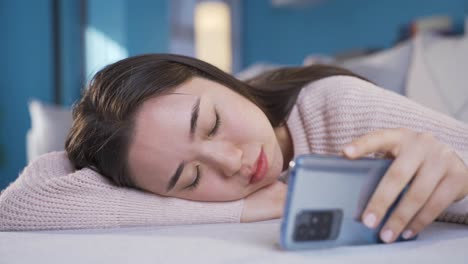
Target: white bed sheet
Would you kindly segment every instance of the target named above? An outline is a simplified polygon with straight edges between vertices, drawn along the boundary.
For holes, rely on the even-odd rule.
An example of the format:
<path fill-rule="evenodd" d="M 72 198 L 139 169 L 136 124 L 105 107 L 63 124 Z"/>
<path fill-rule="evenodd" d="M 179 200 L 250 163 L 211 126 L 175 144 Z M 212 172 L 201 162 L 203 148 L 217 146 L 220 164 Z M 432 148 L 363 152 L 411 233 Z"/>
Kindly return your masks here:
<path fill-rule="evenodd" d="M 345 247 L 323 250 L 287 252 L 277 248 L 279 232 L 280 220 L 262 222 L 243 224 L 221 224 L 111 229 L 91 230 L 74 230 L 31 232 L 0 232 L 0 263 L 139 263 L 297 263 L 444 263 L 468 263 L 468 226 L 444 223 L 434 223 L 421 233 L 419 239 L 415 241 L 385 245 L 378 245 Z"/>

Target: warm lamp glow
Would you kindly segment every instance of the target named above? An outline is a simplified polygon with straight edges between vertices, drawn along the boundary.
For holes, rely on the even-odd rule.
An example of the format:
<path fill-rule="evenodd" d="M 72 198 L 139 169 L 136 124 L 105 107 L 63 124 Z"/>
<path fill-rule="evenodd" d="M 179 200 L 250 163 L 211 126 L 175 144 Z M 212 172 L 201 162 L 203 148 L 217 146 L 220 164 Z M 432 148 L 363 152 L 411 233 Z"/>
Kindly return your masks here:
<path fill-rule="evenodd" d="M 195 47 L 196 57 L 212 64 L 227 72 L 231 72 L 232 66 L 231 26 L 230 10 L 226 3 L 218 2 L 200 2 L 195 9 Z"/>

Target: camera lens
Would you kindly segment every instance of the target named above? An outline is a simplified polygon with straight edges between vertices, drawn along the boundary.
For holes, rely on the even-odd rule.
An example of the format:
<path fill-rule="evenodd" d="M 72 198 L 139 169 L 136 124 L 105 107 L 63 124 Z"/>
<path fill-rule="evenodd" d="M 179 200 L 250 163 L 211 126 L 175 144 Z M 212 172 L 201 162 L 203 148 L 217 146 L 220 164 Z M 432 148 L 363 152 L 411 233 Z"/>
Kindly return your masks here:
<path fill-rule="evenodd" d="M 303 211 L 298 213 L 296 217 L 296 226 L 294 234 L 294 239 L 297 241 L 303 241 L 324 240 L 329 239 L 330 234 L 332 226 L 333 212 L 327 211 Z"/>
<path fill-rule="evenodd" d="M 311 238 L 315 237 L 317 232 L 316 231 L 315 229 L 310 229 L 309 228 L 308 233 L 309 238 Z"/>
<path fill-rule="evenodd" d="M 308 232 L 309 234 L 308 227 L 305 225 L 301 225 L 299 226 L 298 226 L 294 235 L 294 239 L 297 241 L 307 241 L 308 239 Z"/>
<path fill-rule="evenodd" d="M 316 225 L 314 224 L 317 224 L 319 222 L 319 218 L 317 216 L 313 216 L 312 218 L 312 222 L 311 220 L 312 224 Z"/>

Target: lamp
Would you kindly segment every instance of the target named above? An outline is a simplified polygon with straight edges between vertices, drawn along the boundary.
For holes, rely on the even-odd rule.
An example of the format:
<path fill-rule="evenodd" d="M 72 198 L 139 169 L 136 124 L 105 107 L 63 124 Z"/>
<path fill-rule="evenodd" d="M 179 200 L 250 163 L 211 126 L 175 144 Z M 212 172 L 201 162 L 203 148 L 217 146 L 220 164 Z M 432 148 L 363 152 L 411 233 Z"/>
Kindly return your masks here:
<path fill-rule="evenodd" d="M 194 18 L 195 22 L 195 51 L 196 57 L 214 65 L 226 72 L 232 72 L 232 56 L 231 33 L 231 18 L 229 6 L 223 2 L 205 1 L 197 4 L 195 8 L 195 14 Z"/>

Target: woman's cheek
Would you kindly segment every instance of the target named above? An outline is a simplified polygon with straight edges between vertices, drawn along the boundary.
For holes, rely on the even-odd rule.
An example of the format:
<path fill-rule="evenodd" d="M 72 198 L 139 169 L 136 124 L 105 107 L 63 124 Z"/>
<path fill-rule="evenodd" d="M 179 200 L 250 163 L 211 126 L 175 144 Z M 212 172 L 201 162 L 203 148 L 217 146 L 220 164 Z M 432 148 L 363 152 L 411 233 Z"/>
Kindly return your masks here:
<path fill-rule="evenodd" d="M 239 186 L 233 186 L 226 182 L 214 180 L 210 182 L 205 182 L 204 186 L 198 190 L 198 196 L 201 200 L 212 201 L 226 201 L 231 200 L 240 199 L 244 197 L 244 190 L 239 190 Z"/>

